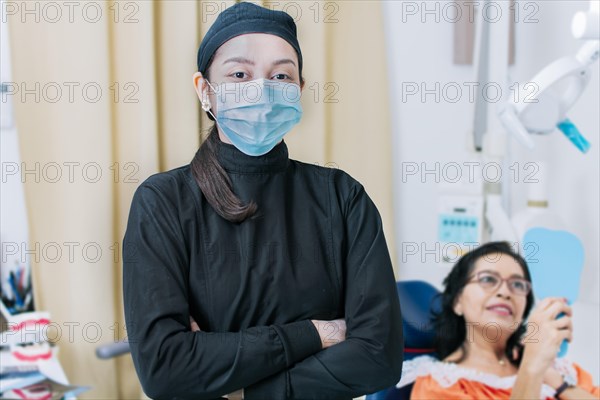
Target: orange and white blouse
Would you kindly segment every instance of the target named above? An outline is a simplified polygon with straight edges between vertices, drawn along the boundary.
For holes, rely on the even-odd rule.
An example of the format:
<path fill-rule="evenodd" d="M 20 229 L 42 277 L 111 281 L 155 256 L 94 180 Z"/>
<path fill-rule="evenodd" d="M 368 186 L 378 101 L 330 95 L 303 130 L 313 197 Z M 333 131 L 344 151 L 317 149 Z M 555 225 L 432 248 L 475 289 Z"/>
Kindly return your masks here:
<path fill-rule="evenodd" d="M 397 386 L 399 388 L 415 382 L 411 393 L 411 400 L 429 400 L 442 399 L 446 400 L 471 399 L 488 399 L 499 400 L 510 399 L 512 389 L 516 380 L 516 375 L 503 377 L 450 363 L 440 361 L 430 356 L 422 356 L 404 362 L 402 376 Z M 578 365 L 563 358 L 555 360 L 554 367 L 564 376 L 566 381 L 575 384 L 600 399 L 600 386 L 594 386 L 591 375 Z M 554 399 L 555 389 L 543 383 L 539 399 Z"/>

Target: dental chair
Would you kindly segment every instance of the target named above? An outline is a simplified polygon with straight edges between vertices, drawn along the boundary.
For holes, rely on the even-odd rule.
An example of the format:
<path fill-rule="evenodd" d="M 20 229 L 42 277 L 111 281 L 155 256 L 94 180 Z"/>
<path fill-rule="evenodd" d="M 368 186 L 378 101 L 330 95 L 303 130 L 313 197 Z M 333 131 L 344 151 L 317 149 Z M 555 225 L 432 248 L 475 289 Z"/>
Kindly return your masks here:
<path fill-rule="evenodd" d="M 403 324 L 404 348 L 404 361 L 423 355 L 429 355 L 436 356 L 433 346 L 435 334 L 432 323 L 432 311 L 438 312 L 441 307 L 439 292 L 436 288 L 424 281 L 399 281 L 397 285 L 401 308 Z M 365 400 L 409 400 L 413 384 L 400 388 L 392 387 L 367 396 Z"/>
<path fill-rule="evenodd" d="M 121 355 L 128 354 L 130 350 L 129 344 L 127 340 L 123 340 L 119 342 L 101 345 L 96 348 L 96 354 L 97 358 L 102 359 L 110 359 Z"/>

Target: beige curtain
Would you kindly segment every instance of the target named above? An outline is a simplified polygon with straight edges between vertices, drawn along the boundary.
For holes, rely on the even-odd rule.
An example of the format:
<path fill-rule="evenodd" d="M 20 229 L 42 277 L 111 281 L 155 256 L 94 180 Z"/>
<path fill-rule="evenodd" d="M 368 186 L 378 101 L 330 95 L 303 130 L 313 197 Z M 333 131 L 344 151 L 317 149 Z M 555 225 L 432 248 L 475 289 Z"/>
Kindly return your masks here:
<path fill-rule="evenodd" d="M 7 15 L 11 40 L 13 81 L 20 85 L 21 95 L 14 98 L 23 169 L 31 170 L 24 178 L 30 225 L 30 246 L 37 255 L 32 261 L 37 308 L 50 311 L 55 325 L 50 334 L 59 347 L 61 362 L 71 382 L 94 387 L 80 398 L 140 398 L 142 394 L 129 356 L 110 361 L 96 360 L 95 347 L 126 336 L 122 308 L 120 251 L 131 199 L 136 187 L 149 175 L 189 163 L 199 146 L 199 131 L 210 128 L 205 117 L 201 115 L 191 79 L 196 69 L 196 53 L 200 40 L 220 10 L 234 2 L 168 1 L 90 1 L 68 8 L 58 1 L 62 17 L 42 2 L 31 2 L 28 9 L 40 15 L 25 14 L 26 3 L 18 3 L 18 12 Z M 303 101 L 305 114 L 302 123 L 286 138 L 292 159 L 342 168 L 362 182 L 381 212 L 392 257 L 395 259 L 392 206 L 391 139 L 381 5 L 375 2 L 277 2 L 263 4 L 289 12 L 297 21 L 304 58 L 305 95 Z"/>

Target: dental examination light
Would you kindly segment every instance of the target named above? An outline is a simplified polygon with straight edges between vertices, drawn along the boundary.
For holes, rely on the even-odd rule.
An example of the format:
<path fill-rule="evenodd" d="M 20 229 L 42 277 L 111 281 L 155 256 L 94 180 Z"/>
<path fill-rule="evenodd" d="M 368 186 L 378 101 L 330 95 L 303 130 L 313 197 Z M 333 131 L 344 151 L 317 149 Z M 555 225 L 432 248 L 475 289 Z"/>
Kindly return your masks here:
<path fill-rule="evenodd" d="M 567 117 L 567 113 L 579 98 L 589 82 L 591 71 L 591 66 L 598 60 L 600 44 L 598 0 L 591 0 L 590 11 L 576 13 L 572 22 L 572 33 L 575 38 L 588 40 L 579 50 L 576 55 L 563 57 L 551 63 L 531 79 L 531 83 L 521 86 L 516 97 L 506 102 L 499 112 L 500 119 L 505 128 L 514 135 L 519 142 L 530 149 L 534 148 L 534 141 L 529 134 L 549 134 L 557 127 L 581 152 L 586 153 L 591 145 Z"/>
<path fill-rule="evenodd" d="M 597 40 L 600 35 L 599 28 L 600 6 L 600 1 L 596 0 L 590 0 L 590 8 L 588 12 L 577 12 L 574 16 L 572 22 L 572 31 L 573 35 L 576 39 Z"/>

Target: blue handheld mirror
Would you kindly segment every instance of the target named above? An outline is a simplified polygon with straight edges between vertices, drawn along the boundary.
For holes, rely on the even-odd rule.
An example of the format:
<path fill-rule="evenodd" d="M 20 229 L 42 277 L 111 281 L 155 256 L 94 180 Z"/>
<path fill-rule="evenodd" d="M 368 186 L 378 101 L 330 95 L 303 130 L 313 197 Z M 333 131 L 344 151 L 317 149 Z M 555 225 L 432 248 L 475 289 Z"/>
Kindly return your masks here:
<path fill-rule="evenodd" d="M 570 232 L 537 227 L 528 230 L 525 234 L 523 240 L 523 256 L 529 267 L 531 273 L 534 295 L 539 299 L 550 297 L 565 297 L 570 305 L 578 299 L 581 278 L 584 262 L 584 248 L 579 238 Z M 568 342 L 564 340 L 557 357 L 562 357 L 567 353 Z M 561 318 L 561 314 L 556 318 Z"/>

